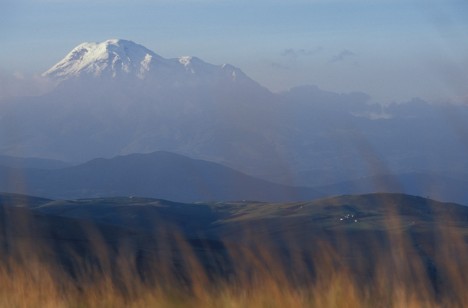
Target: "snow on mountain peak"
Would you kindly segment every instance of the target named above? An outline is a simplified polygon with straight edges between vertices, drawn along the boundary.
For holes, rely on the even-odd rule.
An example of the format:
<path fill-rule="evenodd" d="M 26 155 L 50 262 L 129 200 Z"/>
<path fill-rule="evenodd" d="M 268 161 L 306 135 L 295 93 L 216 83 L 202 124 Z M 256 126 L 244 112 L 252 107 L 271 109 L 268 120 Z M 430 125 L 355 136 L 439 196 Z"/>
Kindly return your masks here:
<path fill-rule="evenodd" d="M 96 76 L 116 77 L 120 75 L 130 74 L 134 74 L 139 78 L 143 79 L 146 73 L 150 68 L 150 63 L 153 61 L 162 60 L 162 58 L 146 48 L 131 41 L 118 39 L 112 39 L 99 43 L 82 43 L 76 47 L 63 59 L 42 75 L 57 80 L 65 80 L 72 77 L 85 76 Z"/>
<path fill-rule="evenodd" d="M 197 57 L 187 56 L 171 59 L 166 59 L 156 54 L 143 46 L 128 40 L 116 39 L 110 39 L 100 43 L 82 43 L 76 47 L 59 62 L 42 75 L 60 82 L 66 80 L 75 78 L 86 79 L 102 78 L 111 79 L 126 77 L 152 80 L 161 84 L 180 84 L 180 82 L 187 82 L 194 85 L 202 83 L 237 82 L 241 79 L 254 82 L 239 69 L 231 65 L 215 65 L 207 63 Z"/>
<path fill-rule="evenodd" d="M 179 57 L 179 62 L 185 66 L 189 65 L 191 63 L 192 57 L 193 56 L 181 56 L 183 57 Z"/>

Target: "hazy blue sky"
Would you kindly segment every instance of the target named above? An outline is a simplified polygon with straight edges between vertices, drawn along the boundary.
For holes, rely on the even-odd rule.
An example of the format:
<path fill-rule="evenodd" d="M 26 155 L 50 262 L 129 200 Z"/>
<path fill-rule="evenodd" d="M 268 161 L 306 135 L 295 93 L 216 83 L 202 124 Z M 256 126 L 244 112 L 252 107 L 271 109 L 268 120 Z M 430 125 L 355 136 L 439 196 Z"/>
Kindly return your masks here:
<path fill-rule="evenodd" d="M 343 92 L 362 91 L 369 93 L 377 101 L 385 102 L 405 100 L 416 96 L 433 100 L 444 98 L 459 99 L 468 98 L 468 1 L 442 0 L 409 1 L 399 0 L 350 0 L 344 1 L 268 0 L 212 0 L 147 1 L 77 0 L 0 0 L 0 74 L 29 74 L 42 72 L 59 60 L 76 45 L 85 41 L 102 41 L 109 38 L 126 38 L 141 44 L 166 57 L 194 55 L 212 63 L 219 64 L 227 62 L 239 67 L 252 77 L 272 90 L 276 91 L 303 84 L 314 84 L 325 89 Z"/>

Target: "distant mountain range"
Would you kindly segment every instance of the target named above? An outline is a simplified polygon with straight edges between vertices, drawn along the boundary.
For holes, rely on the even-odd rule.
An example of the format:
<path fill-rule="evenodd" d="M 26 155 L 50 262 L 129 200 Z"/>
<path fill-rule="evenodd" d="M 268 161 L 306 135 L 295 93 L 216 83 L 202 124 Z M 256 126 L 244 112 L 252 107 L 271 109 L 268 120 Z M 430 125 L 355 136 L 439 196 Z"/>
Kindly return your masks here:
<path fill-rule="evenodd" d="M 0 155 L 34 157 L 74 162 L 84 162 L 101 157 L 109 158 L 121 155 L 167 151 L 224 165 L 249 175 L 290 186 L 320 187 L 357 179 L 405 174 L 468 174 L 468 132 L 468 106 L 430 104 L 419 99 L 404 103 L 385 106 L 376 104 L 364 93 L 338 93 L 322 90 L 313 86 L 301 86 L 282 93 L 273 93 L 250 78 L 239 69 L 229 64 L 213 65 L 195 57 L 164 58 L 142 46 L 130 41 L 114 39 L 98 43 L 82 43 L 43 75 L 57 83 L 55 90 L 43 96 L 18 98 L 2 101 L 0 105 Z"/>
<path fill-rule="evenodd" d="M 52 170 L 34 169 L 19 169 L 0 167 L 0 191 L 30 194 L 50 198 L 81 198 L 127 196 L 151 197 L 186 202 L 217 200 L 250 200 L 273 201 L 311 200 L 319 196 L 318 192 L 311 188 L 293 187 L 269 182 L 255 178 L 221 165 L 205 161 L 192 159 L 179 155 L 167 152 L 156 152 L 149 154 L 135 154 L 116 157 L 112 159 L 96 159 L 80 165 L 66 168 Z"/>
<path fill-rule="evenodd" d="M 425 197 L 434 199 L 468 204 L 468 176 L 461 174 L 453 174 L 415 173 L 405 173 L 407 174 L 383 175 L 363 178 L 331 184 L 326 186 L 314 187 L 324 195 L 359 194 L 366 194 L 374 192 L 381 192 L 402 193 Z"/>
<path fill-rule="evenodd" d="M 45 169 L 58 169 L 67 167 L 73 164 L 62 161 L 57 160 L 40 158 L 18 157 L 0 155 L 0 166 L 15 168 L 22 169 L 22 168 Z"/>
<path fill-rule="evenodd" d="M 181 202 L 191 202 L 215 200 L 220 201 L 247 200 L 280 202 L 312 200 L 316 198 L 346 194 L 360 194 L 376 192 L 403 193 L 468 204 L 467 182 L 461 174 L 459 178 L 433 174 L 419 174 L 383 175 L 326 185 L 311 187 L 300 187 L 275 183 L 250 176 L 223 165 L 202 160 L 193 159 L 174 153 L 160 151 L 148 154 L 134 154 L 107 159 L 95 159 L 83 164 L 59 168 L 52 163 L 55 168 L 37 168 L 45 163 L 38 164 L 33 168 L 17 168 L 0 165 L 0 191 L 14 193 L 30 194 L 43 197 L 69 199 L 126 196 L 161 198 Z"/>
<path fill-rule="evenodd" d="M 145 47 L 128 40 L 116 39 L 112 39 L 99 43 L 83 43 L 76 47 L 59 62 L 43 74 L 43 76 L 60 82 L 75 79 L 87 80 L 92 82 L 97 80 L 104 81 L 118 80 L 122 82 L 131 82 L 136 79 L 140 81 L 145 81 L 156 87 L 177 87 L 189 85 L 194 86 L 216 85 L 244 83 L 259 86 L 239 69 L 229 64 L 215 65 L 207 63 L 197 57 L 187 56 L 170 59 L 163 58 Z"/>

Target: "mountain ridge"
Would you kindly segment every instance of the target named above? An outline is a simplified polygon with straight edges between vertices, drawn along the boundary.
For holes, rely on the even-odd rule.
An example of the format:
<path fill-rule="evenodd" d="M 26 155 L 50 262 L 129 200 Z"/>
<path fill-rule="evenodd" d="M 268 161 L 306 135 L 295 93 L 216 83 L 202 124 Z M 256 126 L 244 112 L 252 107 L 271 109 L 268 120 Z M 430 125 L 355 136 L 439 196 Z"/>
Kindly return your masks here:
<path fill-rule="evenodd" d="M 118 39 L 111 39 L 101 42 L 84 42 L 74 48 L 61 60 L 41 75 L 60 83 L 72 79 L 93 80 L 97 78 L 110 81 L 116 79 L 133 80 L 146 80 L 166 85 L 177 85 L 181 82 L 197 85 L 219 83 L 220 81 L 227 82 L 256 83 L 238 68 L 228 64 L 216 65 L 208 63 L 195 56 L 183 56 L 176 58 L 165 58 L 145 47 L 130 40 Z"/>
<path fill-rule="evenodd" d="M 112 70 L 108 78 L 91 74 L 90 78 L 73 77 L 62 82 L 50 93 L 37 97 L 21 98 L 0 104 L 0 155 L 49 158 L 73 162 L 85 162 L 97 157 L 111 157 L 133 153 L 147 153 L 163 150 L 219 163 L 253 176 L 280 183 L 314 187 L 383 174 L 402 174 L 410 172 L 435 173 L 468 173 L 466 158 L 466 139 L 468 108 L 461 106 L 442 106 L 414 100 L 407 103 L 384 106 L 373 103 L 365 93 L 336 93 L 309 86 L 293 88 L 284 93 L 273 93 L 250 79 L 240 78 L 230 65 L 211 65 L 195 57 L 167 59 L 177 70 L 157 70 L 154 77 L 138 78 L 139 69 L 133 72 L 132 78 L 112 78 Z M 148 50 L 143 48 L 139 61 L 134 61 L 138 69 Z M 108 46 L 119 42 L 109 41 Z M 119 68 L 125 74 L 120 61 Z M 234 82 L 232 72 L 237 75 Z"/>
<path fill-rule="evenodd" d="M 31 194 L 49 198 L 80 198 L 129 196 L 154 197 L 182 202 L 190 202 L 212 200 L 223 200 L 228 201 L 245 199 L 250 200 L 275 201 L 307 200 L 319 196 L 318 192 L 311 188 L 286 186 L 258 179 L 222 165 L 202 160 L 193 159 L 180 155 L 164 151 L 160 151 L 147 154 L 134 154 L 116 157 L 109 159 L 98 158 L 80 165 L 56 170 L 22 169 L 16 169 L 0 167 L 0 190 L 7 192 Z"/>

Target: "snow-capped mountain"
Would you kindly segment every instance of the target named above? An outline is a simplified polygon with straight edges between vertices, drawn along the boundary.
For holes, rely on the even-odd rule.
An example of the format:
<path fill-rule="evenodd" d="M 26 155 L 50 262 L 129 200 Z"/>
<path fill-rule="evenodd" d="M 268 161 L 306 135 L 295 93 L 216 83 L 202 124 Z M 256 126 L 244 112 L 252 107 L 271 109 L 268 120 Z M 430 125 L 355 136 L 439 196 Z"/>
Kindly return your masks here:
<path fill-rule="evenodd" d="M 96 77 L 101 76 L 116 77 L 123 74 L 132 74 L 140 78 L 144 78 L 151 66 L 154 66 L 155 62 L 164 63 L 164 59 L 146 48 L 133 42 L 124 40 L 113 39 L 100 43 L 82 43 L 76 47 L 59 62 L 43 74 L 43 76 L 58 80 L 66 80 L 74 77 L 87 76 L 92 76 Z"/>
<path fill-rule="evenodd" d="M 111 39 L 100 43 L 83 43 L 77 46 L 60 61 L 42 75 L 59 82 L 71 79 L 93 80 L 97 78 L 110 80 L 121 79 L 133 79 L 146 80 L 166 85 L 192 84 L 197 85 L 201 83 L 215 84 L 228 82 L 233 83 L 255 83 L 239 69 L 229 64 L 217 65 L 209 64 L 196 57 L 185 56 L 177 58 L 166 59 L 143 46 L 127 40 Z"/>
<path fill-rule="evenodd" d="M 25 99 L 0 108 L 0 123 L 8 129 L 0 129 L 0 153 L 14 156 L 19 150 L 25 156 L 54 158 L 69 161 L 83 161 L 98 157 L 111 157 L 118 154 L 145 153 L 162 150 L 175 152 L 193 157 L 216 161 L 228 161 L 231 166 L 236 166 L 231 161 L 238 160 L 245 156 L 262 156 L 262 161 L 254 164 L 277 164 L 269 157 L 275 155 L 271 136 L 277 136 L 275 125 L 277 116 L 276 95 L 248 77 L 240 69 L 228 64 L 218 65 L 210 64 L 197 57 L 187 56 L 175 58 L 165 58 L 142 46 L 131 41 L 114 39 L 98 43 L 84 43 L 77 46 L 60 61 L 42 75 L 57 82 L 57 87 L 45 95 Z"/>
<path fill-rule="evenodd" d="M 302 185 L 321 185 L 392 172 L 396 174 L 432 170 L 437 173 L 441 170 L 468 174 L 468 164 L 466 160 L 466 145 L 447 123 L 447 114 L 456 126 L 456 131 L 468 131 L 468 108 L 434 106 L 416 101 L 408 104 L 397 104 L 387 107 L 370 104 L 368 95 L 360 93 L 343 94 L 325 91 L 309 86 L 299 87 L 279 94 L 270 92 L 232 65 L 213 65 L 195 57 L 165 58 L 138 44 L 123 40 L 110 40 L 100 43 L 84 43 L 76 47 L 62 60 L 43 75 L 60 83 L 51 92 L 37 97 L 26 97 L 0 102 L 0 154 L 12 156 L 49 158 L 75 162 L 81 162 L 98 157 L 109 157 L 134 153 L 148 153 L 161 150 L 221 163 L 250 174 L 289 184 L 296 180 Z"/>

